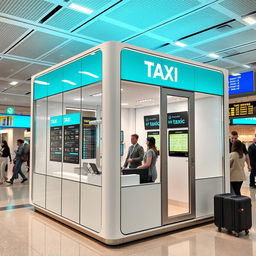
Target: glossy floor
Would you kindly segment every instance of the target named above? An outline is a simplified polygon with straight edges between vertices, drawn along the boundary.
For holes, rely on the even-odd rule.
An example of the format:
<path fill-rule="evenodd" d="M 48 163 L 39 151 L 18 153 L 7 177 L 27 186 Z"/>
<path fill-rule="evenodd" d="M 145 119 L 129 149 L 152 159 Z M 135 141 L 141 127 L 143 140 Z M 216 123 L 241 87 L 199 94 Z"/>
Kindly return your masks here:
<path fill-rule="evenodd" d="M 256 190 L 250 190 L 245 187 L 243 193 L 251 196 L 253 205 L 253 227 L 250 232 L 249 236 L 243 236 L 237 238 L 224 232 L 220 233 L 216 232 L 216 227 L 212 224 L 204 225 L 182 231 L 170 233 L 130 243 L 125 245 L 113 247 L 106 246 L 59 223 L 38 213 L 34 212 L 32 207 L 28 207 L 24 204 L 24 208 L 12 209 L 12 207 L 0 210 L 0 223 L 1 227 L 0 238 L 0 256 L 41 256 L 123 256 L 195 256 L 212 256 L 237 256 L 245 255 L 247 256 L 256 255 Z M 7 189 L 14 189 L 19 186 L 25 191 L 28 185 L 22 186 L 18 183 Z"/>

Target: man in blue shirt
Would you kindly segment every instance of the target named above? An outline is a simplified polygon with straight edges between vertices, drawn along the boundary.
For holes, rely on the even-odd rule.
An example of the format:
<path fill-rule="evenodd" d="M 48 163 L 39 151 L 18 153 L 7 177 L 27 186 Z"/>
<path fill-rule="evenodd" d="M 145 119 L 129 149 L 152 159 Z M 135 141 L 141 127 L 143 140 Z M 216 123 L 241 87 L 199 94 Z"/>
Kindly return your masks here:
<path fill-rule="evenodd" d="M 17 178 L 19 173 L 22 178 L 22 179 L 21 183 L 25 182 L 27 179 L 25 175 L 23 173 L 21 169 L 22 165 L 22 163 L 25 161 L 23 160 L 24 154 L 24 140 L 20 139 L 18 139 L 17 142 L 18 149 L 16 151 L 15 149 L 16 156 L 14 160 L 16 162 L 13 175 L 9 182 L 8 180 L 7 183 L 13 184 L 14 179 Z"/>

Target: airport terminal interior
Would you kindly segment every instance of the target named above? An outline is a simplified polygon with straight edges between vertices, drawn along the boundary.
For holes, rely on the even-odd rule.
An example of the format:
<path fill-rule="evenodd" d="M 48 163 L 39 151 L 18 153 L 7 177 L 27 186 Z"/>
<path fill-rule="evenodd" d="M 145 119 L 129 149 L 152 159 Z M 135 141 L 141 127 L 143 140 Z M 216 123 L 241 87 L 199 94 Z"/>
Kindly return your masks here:
<path fill-rule="evenodd" d="M 0 256 L 147 256 L 212 255 L 217 256 L 256 255 L 256 69 L 256 0 L 33 0 L 0 0 L 0 220 L 1 228 Z"/>

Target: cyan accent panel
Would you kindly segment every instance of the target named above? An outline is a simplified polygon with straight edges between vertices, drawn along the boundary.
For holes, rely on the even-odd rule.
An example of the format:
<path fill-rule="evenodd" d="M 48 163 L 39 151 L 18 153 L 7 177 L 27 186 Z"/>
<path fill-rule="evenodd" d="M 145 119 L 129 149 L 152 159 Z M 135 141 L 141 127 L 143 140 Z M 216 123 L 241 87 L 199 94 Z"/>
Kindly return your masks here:
<path fill-rule="evenodd" d="M 126 49 L 121 51 L 121 79 L 126 80 L 149 84 L 151 84 L 173 88 L 186 90 L 219 95 L 224 95 L 224 77 L 221 72 L 207 69 L 159 57 L 138 52 Z"/>

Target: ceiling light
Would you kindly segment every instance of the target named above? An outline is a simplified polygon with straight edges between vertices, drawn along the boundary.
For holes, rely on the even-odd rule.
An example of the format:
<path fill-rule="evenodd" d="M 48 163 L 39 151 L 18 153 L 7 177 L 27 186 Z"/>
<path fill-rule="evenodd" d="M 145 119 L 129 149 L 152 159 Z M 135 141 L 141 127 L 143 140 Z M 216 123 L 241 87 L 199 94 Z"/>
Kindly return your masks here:
<path fill-rule="evenodd" d="M 9 83 L 10 85 L 14 86 L 18 84 L 18 82 L 17 81 L 13 81 Z"/>
<path fill-rule="evenodd" d="M 141 103 L 150 102 L 154 100 L 152 99 L 142 99 L 137 101 L 139 102 L 137 103 Z"/>
<path fill-rule="evenodd" d="M 179 47 L 185 47 L 188 45 L 184 43 L 179 41 L 177 41 L 173 43 L 175 44 L 175 45 Z"/>
<path fill-rule="evenodd" d="M 63 80 L 61 81 L 72 85 L 76 85 L 77 84 L 73 82 L 68 80 Z"/>
<path fill-rule="evenodd" d="M 90 76 L 94 78 L 99 78 L 99 76 L 89 72 L 83 71 L 79 71 L 78 73 L 84 74 Z"/>
<path fill-rule="evenodd" d="M 68 6 L 68 7 L 73 9 L 87 14 L 90 14 L 94 11 L 90 9 L 79 5 L 74 3 L 73 3 Z"/>
<path fill-rule="evenodd" d="M 49 85 L 50 83 L 38 80 L 33 81 L 38 84 L 45 85 Z"/>
<path fill-rule="evenodd" d="M 128 106 L 130 104 L 126 103 L 121 103 L 122 106 Z"/>
<path fill-rule="evenodd" d="M 250 16 L 249 16 L 242 18 L 243 20 L 244 21 L 250 25 L 256 24 L 256 19 Z"/>
<path fill-rule="evenodd" d="M 102 93 L 96 93 L 89 96 L 97 97 L 102 96 Z"/>
<path fill-rule="evenodd" d="M 84 99 L 82 98 L 83 99 L 80 98 L 74 98 L 75 101 L 80 101 Z"/>
<path fill-rule="evenodd" d="M 243 65 L 243 67 L 247 68 L 251 68 L 251 66 L 249 65 Z"/>
<path fill-rule="evenodd" d="M 221 57 L 217 54 L 215 53 L 211 53 L 207 55 L 210 57 L 213 58 L 217 58 Z"/>
<path fill-rule="evenodd" d="M 233 73 L 230 75 L 235 76 L 239 76 L 241 74 L 239 73 Z"/>

